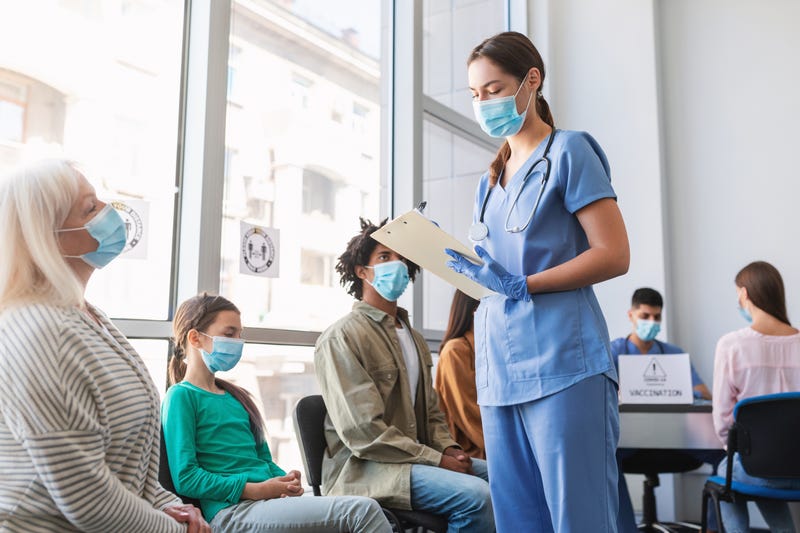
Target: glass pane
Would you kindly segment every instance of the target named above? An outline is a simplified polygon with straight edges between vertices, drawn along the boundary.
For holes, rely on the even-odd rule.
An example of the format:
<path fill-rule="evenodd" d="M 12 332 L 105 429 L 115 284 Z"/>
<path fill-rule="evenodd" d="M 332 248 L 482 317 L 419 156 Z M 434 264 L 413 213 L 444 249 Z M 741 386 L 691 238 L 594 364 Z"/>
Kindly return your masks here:
<path fill-rule="evenodd" d="M 480 178 L 486 171 L 495 154 L 487 149 L 429 121 L 425 121 L 423 128 L 423 196 L 427 201 L 426 214 L 444 229 L 466 244 L 470 244 L 468 233 L 471 224 L 475 192 Z M 424 313 L 424 328 L 443 331 L 446 327 L 454 288 L 435 276 L 423 272 Z"/>
<path fill-rule="evenodd" d="M 220 292 L 238 304 L 245 326 L 320 331 L 351 309 L 352 299 L 339 285 L 335 265 L 349 238 L 359 230 L 359 215 L 376 221 L 380 209 L 381 71 L 382 10 L 386 2 L 261 1 L 257 3 L 233 1 L 226 138 L 226 167 Z M 242 245 L 241 222 L 279 230 L 276 264 L 280 276 L 274 279 L 240 273 L 240 254 L 256 252 Z"/>
<path fill-rule="evenodd" d="M 305 396 L 320 393 L 314 370 L 314 348 L 310 347 L 246 344 L 241 361 L 230 372 L 219 372 L 216 376 L 230 381 L 248 390 L 253 396 L 265 420 L 269 446 L 275 462 L 286 471 L 293 470 L 304 472 L 302 460 L 293 425 L 292 413 L 298 400 Z"/>
<path fill-rule="evenodd" d="M 164 340 L 144 339 L 129 339 L 130 343 L 142 358 L 162 397 L 166 390 L 167 378 L 168 348 L 168 342 Z"/>
<path fill-rule="evenodd" d="M 505 21 L 507 0 L 424 0 L 423 23 L 423 92 L 443 104 L 470 118 L 473 118 L 471 94 L 468 88 L 466 61 L 471 50 L 484 39 L 505 30 Z"/>
<path fill-rule="evenodd" d="M 121 201 L 120 211 L 130 228 L 128 252 L 93 277 L 86 297 L 113 317 L 167 319 L 172 241 L 184 1 L 180 0 L 120 0 L 112 2 L 97 0 L 33 0 L 0 3 L 0 173 L 28 157 L 66 155 L 84 165 L 103 199 Z"/>

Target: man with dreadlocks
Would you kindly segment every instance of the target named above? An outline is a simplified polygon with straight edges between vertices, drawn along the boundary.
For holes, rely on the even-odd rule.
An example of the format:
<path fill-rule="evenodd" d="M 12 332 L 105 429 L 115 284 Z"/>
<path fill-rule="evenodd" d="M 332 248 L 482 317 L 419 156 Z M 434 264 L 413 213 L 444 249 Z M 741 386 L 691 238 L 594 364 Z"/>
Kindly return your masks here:
<path fill-rule="evenodd" d="M 485 461 L 468 457 L 452 438 L 432 385 L 432 357 L 423 336 L 409 326 L 408 313 L 397 305 L 397 300 L 419 271 L 419 267 L 373 239 L 370 234 L 381 227 L 361 218 L 361 231 L 350 240 L 336 267 L 341 283 L 356 299 L 352 311 L 328 328 L 317 341 L 315 353 L 317 376 L 328 411 L 325 426 L 328 449 L 323 466 L 323 487 L 328 495 L 368 495 L 388 507 L 426 511 L 447 517 L 449 530 L 486 533 L 495 529 Z"/>

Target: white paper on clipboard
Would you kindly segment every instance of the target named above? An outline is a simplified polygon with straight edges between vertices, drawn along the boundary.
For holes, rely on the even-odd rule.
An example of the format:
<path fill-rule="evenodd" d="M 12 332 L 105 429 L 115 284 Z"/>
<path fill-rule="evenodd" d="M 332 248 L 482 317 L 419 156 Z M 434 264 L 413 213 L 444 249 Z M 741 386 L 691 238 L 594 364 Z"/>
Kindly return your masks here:
<path fill-rule="evenodd" d="M 445 264 L 453 258 L 444 253 L 445 248 L 453 249 L 478 264 L 482 263 L 473 250 L 443 230 L 416 210 L 412 210 L 398 217 L 371 234 L 374 239 L 384 245 L 417 264 L 427 271 L 431 272 L 473 298 L 478 299 L 495 293 L 463 275 L 452 270 Z"/>

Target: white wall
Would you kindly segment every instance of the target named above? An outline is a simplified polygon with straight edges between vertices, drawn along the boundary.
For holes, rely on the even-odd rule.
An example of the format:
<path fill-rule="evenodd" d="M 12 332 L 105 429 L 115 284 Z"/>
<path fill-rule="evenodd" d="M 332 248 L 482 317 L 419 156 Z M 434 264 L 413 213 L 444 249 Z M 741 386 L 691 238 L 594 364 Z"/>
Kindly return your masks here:
<path fill-rule="evenodd" d="M 798 66 L 800 3 L 795 0 L 771 0 L 768 6 L 747 0 L 608 0 L 601 3 L 587 0 L 532 1 L 529 17 L 534 43 L 539 35 L 547 69 L 546 96 L 551 102 L 558 127 L 590 131 L 606 150 L 631 244 L 631 268 L 627 276 L 597 286 L 612 337 L 624 334 L 630 329 L 625 315 L 633 289 L 648 285 L 665 292 L 667 321 L 662 336 L 688 349 L 701 376 L 711 383 L 714 347 L 719 335 L 744 325 L 737 313 L 732 279 L 739 269 L 752 260 L 763 259 L 776 264 L 786 281 L 790 317 L 800 318 L 800 255 L 792 246 L 799 234 L 800 212 L 794 208 L 800 193 L 800 174 L 793 159 L 800 142 L 800 100 L 795 95 L 800 82 Z"/>
<path fill-rule="evenodd" d="M 568 129 L 586 130 L 600 142 L 610 161 L 612 183 L 618 195 L 619 205 L 625 219 L 631 246 L 631 267 L 626 276 L 598 285 L 596 290 L 607 319 L 611 338 L 627 335 L 631 328 L 626 315 L 633 290 L 642 286 L 650 286 L 663 292 L 665 285 L 664 237 L 662 220 L 660 148 L 652 2 L 637 0 L 608 0 L 600 3 L 587 0 L 561 0 L 549 2 L 549 21 L 545 57 L 548 83 L 544 93 L 551 103 L 557 127 Z M 531 13 L 531 28 L 542 26 L 536 15 L 542 11 L 537 1 Z M 665 322 L 664 329 L 667 334 L 669 324 Z M 535 45 L 538 36 L 532 35 Z"/>
<path fill-rule="evenodd" d="M 740 268 L 759 258 L 770 262 L 780 270 L 785 280 L 790 319 L 800 320 L 800 255 L 796 248 L 800 234 L 800 172 L 796 163 L 800 140 L 800 101 L 797 96 L 800 77 L 798 54 L 800 50 L 800 3 L 795 0 L 772 0 L 767 3 L 744 0 L 671 0 L 659 2 L 657 14 L 660 30 L 661 85 L 664 96 L 664 147 L 670 241 L 667 267 L 672 279 L 670 290 L 674 338 L 692 351 L 694 364 L 705 379 L 712 380 L 714 347 L 720 335 L 745 325 L 737 312 L 733 278 Z"/>

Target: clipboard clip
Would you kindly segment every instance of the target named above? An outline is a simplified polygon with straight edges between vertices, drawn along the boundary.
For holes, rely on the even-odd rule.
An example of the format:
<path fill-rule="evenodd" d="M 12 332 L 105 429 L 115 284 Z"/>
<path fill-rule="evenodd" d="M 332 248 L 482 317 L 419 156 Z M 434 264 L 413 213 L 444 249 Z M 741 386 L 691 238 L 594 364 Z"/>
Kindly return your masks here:
<path fill-rule="evenodd" d="M 423 214 L 423 211 L 427 204 L 427 202 L 423 200 L 424 201 L 421 201 L 415 209 L 415 210 L 421 214 Z"/>

